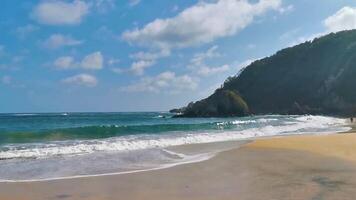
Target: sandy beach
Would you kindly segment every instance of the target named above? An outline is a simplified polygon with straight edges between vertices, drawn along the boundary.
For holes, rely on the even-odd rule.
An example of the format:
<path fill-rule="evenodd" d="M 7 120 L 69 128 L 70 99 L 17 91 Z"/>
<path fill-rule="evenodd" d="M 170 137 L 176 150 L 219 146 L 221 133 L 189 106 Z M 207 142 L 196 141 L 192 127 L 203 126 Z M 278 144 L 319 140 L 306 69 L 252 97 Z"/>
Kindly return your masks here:
<path fill-rule="evenodd" d="M 174 0 L 1 0 L 0 13 L 0 200 L 356 200 L 356 0 Z"/>
<path fill-rule="evenodd" d="M 190 199 L 204 200 L 208 199 L 269 200 L 321 200 L 336 199 L 341 200 L 354 199 L 356 192 L 356 133 L 351 133 L 340 134 L 305 136 L 291 136 L 275 138 L 260 139 L 238 148 L 223 152 L 209 160 L 197 163 L 187 164 L 165 169 L 130 174 L 40 182 L 18 183 L 0 183 L 0 200 L 7 200 L 74 199 L 92 199 L 98 200 L 121 199 L 127 200 L 132 199 L 163 199 L 167 200 Z"/>

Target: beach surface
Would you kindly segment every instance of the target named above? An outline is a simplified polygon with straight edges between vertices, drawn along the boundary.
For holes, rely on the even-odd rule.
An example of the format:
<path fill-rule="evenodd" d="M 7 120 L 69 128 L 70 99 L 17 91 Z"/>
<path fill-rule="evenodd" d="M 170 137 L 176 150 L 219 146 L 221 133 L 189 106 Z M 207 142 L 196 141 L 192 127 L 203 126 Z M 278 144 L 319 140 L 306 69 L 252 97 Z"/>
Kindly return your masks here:
<path fill-rule="evenodd" d="M 128 174 L 82 178 L 36 182 L 0 183 L 0 200 L 7 200 L 78 199 L 108 200 L 113 199 L 133 200 L 138 199 L 154 200 L 161 199 L 168 200 L 189 199 L 206 200 L 213 199 L 256 200 L 260 199 L 269 200 L 321 200 L 336 199 L 340 200 L 355 199 L 356 191 L 356 133 L 346 133 L 344 134 L 293 136 L 259 139 L 241 147 L 225 151 L 206 161 L 176 166 L 171 168 Z"/>

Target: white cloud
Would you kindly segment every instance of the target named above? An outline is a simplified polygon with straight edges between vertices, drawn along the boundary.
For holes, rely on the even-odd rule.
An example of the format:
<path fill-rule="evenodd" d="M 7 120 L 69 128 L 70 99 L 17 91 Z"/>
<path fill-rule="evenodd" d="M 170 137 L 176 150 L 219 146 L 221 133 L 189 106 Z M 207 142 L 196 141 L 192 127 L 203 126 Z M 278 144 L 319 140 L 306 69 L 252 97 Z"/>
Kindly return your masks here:
<path fill-rule="evenodd" d="M 144 46 L 155 47 L 166 49 L 187 47 L 204 43 L 208 43 L 213 41 L 218 38 L 229 36 L 233 35 L 240 31 L 253 22 L 254 18 L 263 14 L 270 10 L 277 10 L 281 4 L 281 0 L 261 0 L 257 3 L 251 3 L 247 0 L 219 0 L 214 2 L 200 2 L 193 6 L 186 9 L 173 18 L 161 19 L 157 19 L 147 24 L 141 29 L 136 29 L 129 31 L 125 31 L 122 35 L 123 39 L 129 42 Z"/>
<path fill-rule="evenodd" d="M 193 57 L 190 61 L 190 65 L 187 67 L 195 73 L 201 76 L 208 76 L 213 75 L 219 73 L 225 72 L 230 70 L 230 66 L 228 65 L 214 66 L 210 66 L 206 64 L 206 60 L 217 57 L 221 57 L 221 54 L 217 52 L 218 46 L 215 45 L 210 48 L 205 52 L 196 54 Z"/>
<path fill-rule="evenodd" d="M 111 68 L 110 70 L 115 73 L 120 74 L 124 72 L 124 70 L 120 68 Z"/>
<path fill-rule="evenodd" d="M 106 12 L 115 8 L 115 0 L 92 0 L 92 3 L 90 4 L 94 5 L 94 6 L 98 11 L 102 13 L 106 13 Z"/>
<path fill-rule="evenodd" d="M 26 38 L 29 34 L 38 30 L 39 30 L 39 27 L 29 24 L 28 25 L 17 27 L 15 31 L 16 35 L 21 39 L 22 39 Z"/>
<path fill-rule="evenodd" d="M 342 8 L 332 15 L 328 17 L 324 20 L 322 22 L 325 28 L 325 31 L 305 36 L 297 37 L 296 37 L 292 35 L 297 33 L 292 30 L 284 34 L 279 38 L 282 39 L 288 39 L 289 37 L 293 38 L 289 45 L 287 46 L 293 46 L 307 41 L 311 41 L 316 38 L 323 36 L 332 32 L 336 32 L 345 30 L 349 30 L 356 29 L 356 8 L 355 8 L 347 6 Z M 296 38 L 298 39 L 293 39 Z"/>
<path fill-rule="evenodd" d="M 335 32 L 343 30 L 347 30 L 356 29 L 356 8 L 354 8 L 346 6 L 347 7 L 344 7 L 335 13 L 334 15 L 330 16 L 324 20 L 324 24 L 327 29 L 328 32 Z"/>
<path fill-rule="evenodd" d="M 322 37 L 323 36 L 331 32 L 320 32 L 322 33 L 317 33 L 306 36 L 299 37 L 295 40 L 294 41 L 294 42 L 290 44 L 290 46 L 294 46 L 301 43 L 308 41 L 311 41 L 315 39 L 316 38 Z"/>
<path fill-rule="evenodd" d="M 160 58 L 166 57 L 170 55 L 170 51 L 166 50 L 161 50 L 163 51 L 155 52 L 138 52 L 134 54 L 130 55 L 130 58 L 134 59 L 143 60 L 156 60 Z"/>
<path fill-rule="evenodd" d="M 124 87 L 121 88 L 122 91 L 131 92 L 154 92 L 158 93 L 160 92 L 177 93 L 188 90 L 194 90 L 198 87 L 197 80 L 188 75 L 177 76 L 174 72 L 167 71 L 159 74 L 157 76 L 151 77 L 145 77 L 141 79 L 138 83 Z"/>
<path fill-rule="evenodd" d="M 111 66 L 116 64 L 119 63 L 120 63 L 120 59 L 112 58 L 108 60 L 107 63 L 107 64 Z"/>
<path fill-rule="evenodd" d="M 203 65 L 206 59 L 222 56 L 217 52 L 218 46 L 216 45 L 214 45 L 205 52 L 196 54 L 194 56 L 191 60 L 191 63 L 194 65 L 198 66 Z"/>
<path fill-rule="evenodd" d="M 213 75 L 219 73 L 225 72 L 230 70 L 230 66 L 228 65 L 221 65 L 223 66 L 215 67 L 211 67 L 203 66 L 199 68 L 197 72 L 199 75 L 206 76 Z"/>
<path fill-rule="evenodd" d="M 284 14 L 292 12 L 294 10 L 294 6 L 293 5 L 289 5 L 285 7 L 281 7 L 277 10 L 282 14 Z"/>
<path fill-rule="evenodd" d="M 134 6 L 138 5 L 141 1 L 142 0 L 129 0 L 129 4 L 130 6 Z"/>
<path fill-rule="evenodd" d="M 53 0 L 51 1 L 43 1 L 35 7 L 32 13 L 32 17 L 38 22 L 42 24 L 53 25 L 73 25 L 78 24 L 82 21 L 83 17 L 89 13 L 89 5 L 84 1 L 79 0 L 75 0 L 71 2 L 60 0 Z"/>
<path fill-rule="evenodd" d="M 103 67 L 104 60 L 102 55 L 101 52 L 95 52 L 91 54 L 90 54 L 85 57 L 84 58 L 81 63 L 81 67 L 85 69 L 89 69 L 96 70 L 102 69 Z"/>
<path fill-rule="evenodd" d="M 60 34 L 52 34 L 48 39 L 43 42 L 43 46 L 50 49 L 55 49 L 66 46 L 74 46 L 79 45 L 83 43 L 83 41 L 77 40 L 73 38 L 70 36 L 68 36 Z"/>
<path fill-rule="evenodd" d="M 88 74 L 79 74 L 77 75 L 63 79 L 62 82 L 67 84 L 82 85 L 80 86 L 92 87 L 96 86 L 98 82 L 96 78 L 96 77 L 93 76 Z"/>
<path fill-rule="evenodd" d="M 260 59 L 248 59 L 242 62 L 238 63 L 238 66 L 237 64 L 238 69 L 241 69 L 246 67 L 253 63 L 255 61 Z"/>
<path fill-rule="evenodd" d="M 149 67 L 155 64 L 155 62 L 150 60 L 142 60 L 134 62 L 133 62 L 131 66 L 130 71 L 136 75 L 142 75 L 144 74 L 144 70 Z"/>
<path fill-rule="evenodd" d="M 5 85 L 7 85 L 11 84 L 12 80 L 13 79 L 9 76 L 6 75 L 1 78 L 1 83 Z"/>
<path fill-rule="evenodd" d="M 100 28 L 95 31 L 93 35 L 96 38 L 94 39 L 105 41 L 109 40 L 110 41 L 115 40 L 119 40 L 120 38 L 119 36 L 106 26 L 101 26 Z"/>
<path fill-rule="evenodd" d="M 75 67 L 76 65 L 73 57 L 69 56 L 65 56 L 57 58 L 54 62 L 54 66 L 58 68 L 59 69 L 70 69 Z"/>
<path fill-rule="evenodd" d="M 326 31 L 312 34 L 308 35 L 301 36 L 297 36 L 298 30 L 300 29 L 295 29 L 282 34 L 279 38 L 280 40 L 288 42 L 286 45 L 288 46 L 286 47 L 291 47 L 305 42 L 314 40 L 315 38 L 319 38 L 331 32 Z M 288 41 L 289 39 L 289 43 Z"/>
<path fill-rule="evenodd" d="M 53 61 L 53 65 L 58 69 L 73 69 L 78 67 L 76 62 L 75 61 L 73 57 L 69 56 L 63 56 L 61 57 L 60 57 Z"/>
<path fill-rule="evenodd" d="M 101 53 L 102 52 L 94 52 L 84 57 L 81 62 L 76 62 L 74 58 L 70 56 L 66 56 L 60 57 L 55 60 L 53 64 L 56 68 L 65 70 L 66 69 L 73 69 L 78 68 L 90 70 L 99 70 L 103 68 L 104 63 L 104 59 Z"/>
<path fill-rule="evenodd" d="M 153 66 L 156 62 L 156 60 L 161 58 L 166 57 L 170 55 L 170 51 L 166 50 L 162 50 L 158 52 L 138 52 L 134 54 L 130 55 L 130 58 L 135 59 L 135 60 L 131 65 L 130 69 L 126 71 L 128 71 L 131 72 L 136 75 L 140 75 L 139 76 L 143 75 L 146 68 Z"/>

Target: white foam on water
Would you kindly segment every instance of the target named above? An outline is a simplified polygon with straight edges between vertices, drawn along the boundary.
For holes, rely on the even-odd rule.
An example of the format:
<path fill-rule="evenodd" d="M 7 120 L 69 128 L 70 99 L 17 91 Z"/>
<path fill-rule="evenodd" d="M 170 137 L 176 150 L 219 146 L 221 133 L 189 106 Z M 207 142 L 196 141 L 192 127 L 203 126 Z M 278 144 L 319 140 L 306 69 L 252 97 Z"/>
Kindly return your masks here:
<path fill-rule="evenodd" d="M 347 120 L 343 119 L 320 116 L 300 116 L 298 117 L 291 117 L 291 121 L 286 121 L 281 124 L 276 125 L 268 123 L 278 119 L 263 119 L 226 122 L 238 126 L 248 123 L 256 123 L 256 126 L 239 130 L 197 132 L 184 132 L 155 135 L 140 135 L 116 137 L 106 139 L 60 142 L 48 144 L 31 145 L 31 147 L 21 146 L 15 145 L 6 147 L 7 151 L 0 151 L 0 159 L 29 158 L 45 158 L 53 156 L 74 155 L 90 154 L 96 152 L 107 152 L 128 151 L 155 148 L 163 148 L 171 146 L 228 141 L 231 140 L 241 140 L 259 137 L 276 136 L 286 134 L 324 133 L 341 132 L 351 129 L 345 126 Z M 266 123 L 261 126 L 257 126 L 260 123 Z"/>
<path fill-rule="evenodd" d="M 68 176 L 64 175 L 55 177 L 44 178 L 24 179 L 1 179 L 0 177 L 0 182 L 6 183 L 37 182 L 51 181 L 60 180 L 74 179 L 79 178 L 86 178 L 104 176 L 119 175 L 136 173 L 141 172 L 152 171 L 169 168 L 174 167 L 179 165 L 190 164 L 205 161 L 210 159 L 215 156 L 218 152 L 212 152 L 200 154 L 192 155 L 186 155 L 179 153 L 173 152 L 168 150 L 164 150 L 167 152 L 176 155 L 180 156 L 182 158 L 179 161 L 161 164 L 156 164 L 155 166 L 151 167 L 147 167 L 142 166 L 140 169 L 123 171 L 118 172 L 102 173 L 92 174 L 78 175 L 74 175 Z"/>
<path fill-rule="evenodd" d="M 17 114 L 13 114 L 13 116 L 35 116 L 39 114 L 34 113 L 15 113 Z"/>
<path fill-rule="evenodd" d="M 104 139 L 92 140 L 83 140 L 59 142 L 54 142 L 47 144 L 38 144 L 8 145 L 4 150 L 0 151 L 0 164 L 0 182 L 23 182 L 46 181 L 87 177 L 106 176 L 141 172 L 162 169 L 184 164 L 204 161 L 210 159 L 219 152 L 215 150 L 207 152 L 188 155 L 165 149 L 169 147 L 181 145 L 220 142 L 227 141 L 251 139 L 259 137 L 264 137 L 297 134 L 314 134 L 342 132 L 350 129 L 347 125 L 346 120 L 338 118 L 319 116 L 265 116 L 263 117 L 238 119 L 238 120 L 216 123 L 217 126 L 234 125 L 236 129 L 218 130 L 201 132 L 177 132 L 166 134 L 124 136 Z M 45 170 L 37 170 L 41 168 Z"/>

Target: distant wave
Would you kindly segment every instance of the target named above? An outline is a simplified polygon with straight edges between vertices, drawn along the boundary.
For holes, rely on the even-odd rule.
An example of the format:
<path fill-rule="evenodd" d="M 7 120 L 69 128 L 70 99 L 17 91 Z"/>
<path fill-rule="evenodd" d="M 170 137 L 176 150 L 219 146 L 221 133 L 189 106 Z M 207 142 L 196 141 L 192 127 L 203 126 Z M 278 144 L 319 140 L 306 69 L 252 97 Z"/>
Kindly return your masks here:
<path fill-rule="evenodd" d="M 153 118 L 172 118 L 172 116 L 168 115 L 158 115 Z"/>
<path fill-rule="evenodd" d="M 17 114 L 12 114 L 12 116 L 34 116 L 39 114 L 33 113 L 15 113 Z"/>
<path fill-rule="evenodd" d="M 12 114 L 0 114 L 1 117 L 1 115 L 3 116 L 7 116 L 22 117 L 40 116 L 66 116 L 70 114 L 68 113 L 14 113 Z"/>
<path fill-rule="evenodd" d="M 223 126 L 227 129 L 232 128 L 230 124 L 223 125 L 216 123 L 204 123 L 200 124 L 167 124 L 145 125 L 110 125 L 92 126 L 88 126 L 71 128 L 55 129 L 51 130 L 20 132 L 4 132 L 0 133 L 0 144 L 11 143 L 24 143 L 54 141 L 68 140 L 75 139 L 99 139 L 120 136 L 142 134 L 154 134 L 166 132 L 183 131 L 211 130 L 221 130 Z"/>
<path fill-rule="evenodd" d="M 251 120 L 242 119 L 238 120 L 235 120 L 219 122 L 197 123 L 172 123 L 148 125 L 144 124 L 140 125 L 111 125 L 89 126 L 55 129 L 36 131 L 19 131 L 15 132 L 7 131 L 0 131 L 0 144 L 15 143 L 29 143 L 53 141 L 57 141 L 81 139 L 83 140 L 88 139 L 99 139 L 129 135 L 144 134 L 157 134 L 171 132 L 189 132 L 200 131 L 229 130 L 237 128 L 241 125 L 247 125 L 249 124 L 256 125 L 273 121 L 277 121 L 277 119 L 257 119 Z M 158 116 L 158 118 L 163 118 L 163 116 Z"/>

